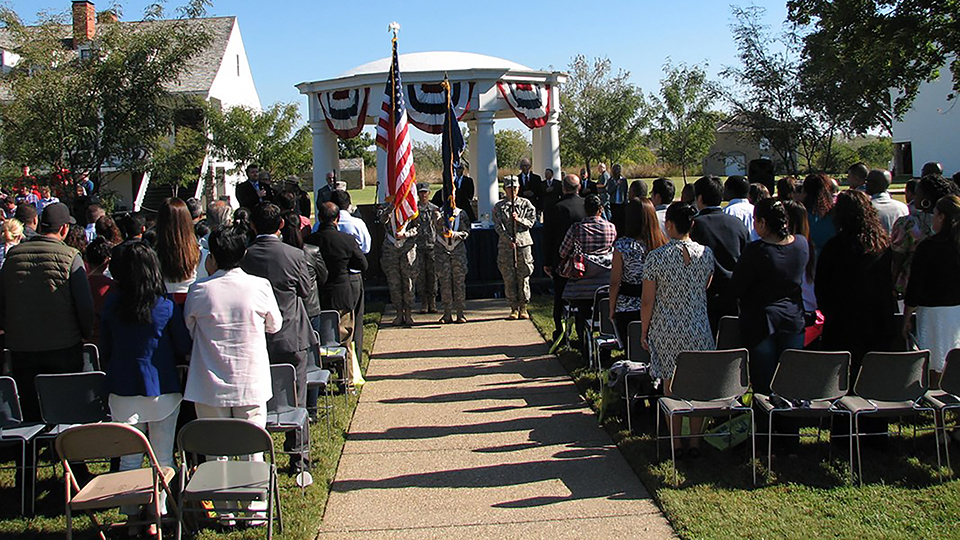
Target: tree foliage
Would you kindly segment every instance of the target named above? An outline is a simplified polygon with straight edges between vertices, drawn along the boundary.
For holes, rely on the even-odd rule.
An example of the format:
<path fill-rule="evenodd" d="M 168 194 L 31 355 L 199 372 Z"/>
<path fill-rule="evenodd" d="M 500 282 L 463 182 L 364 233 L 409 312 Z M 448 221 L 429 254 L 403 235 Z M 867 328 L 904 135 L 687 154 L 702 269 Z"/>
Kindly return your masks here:
<path fill-rule="evenodd" d="M 186 126 L 178 127 L 172 137 L 166 136 L 154 142 L 149 164 L 149 169 L 151 173 L 151 182 L 168 185 L 172 187 L 185 186 L 199 178 L 204 157 L 206 156 L 208 139 L 203 132 Z"/>
<path fill-rule="evenodd" d="M 494 137 L 496 152 L 496 156 L 498 168 L 509 170 L 516 169 L 521 158 L 530 156 L 530 144 L 521 131 L 513 129 L 503 129 L 495 132 Z"/>
<path fill-rule="evenodd" d="M 0 9 L 0 20 L 15 45 L 14 51 L 20 58 L 16 66 L 2 77 L 2 81 L 11 98 L 0 110 L 2 133 L 0 151 L 6 158 L 21 164 L 52 171 L 66 169 L 75 174 L 91 173 L 100 179 L 102 167 L 112 166 L 127 170 L 143 170 L 155 143 L 171 131 L 174 111 L 183 103 L 172 91 L 174 85 L 190 68 L 190 62 L 208 46 L 212 37 L 202 20 L 208 1 L 194 0 L 178 10 L 180 18 L 160 21 L 165 12 L 160 4 L 149 6 L 144 17 L 155 24 L 128 24 L 104 21 L 99 24 L 96 39 L 76 50 L 64 47 L 63 16 L 40 13 L 38 26 L 25 27 L 16 13 L 9 9 Z"/>
<path fill-rule="evenodd" d="M 721 115 L 711 109 L 717 94 L 716 86 L 708 80 L 704 68 L 700 66 L 674 65 L 668 62 L 664 67 L 665 76 L 661 81 L 660 96 L 653 95 L 650 99 L 653 116 L 653 134 L 660 147 L 660 157 L 668 163 L 680 166 L 685 180 L 688 170 L 701 164 L 715 140 L 716 128 Z"/>
<path fill-rule="evenodd" d="M 358 158 L 362 158 L 365 167 L 372 167 L 376 166 L 376 153 L 374 149 L 375 144 L 375 140 L 368 132 L 361 132 L 358 136 L 348 139 L 338 139 L 339 156 L 341 159 Z"/>
<path fill-rule="evenodd" d="M 634 145 L 649 122 L 647 109 L 642 90 L 629 82 L 629 72 L 621 70 L 615 75 L 611 75 L 611 62 L 606 58 L 597 58 L 591 64 L 584 55 L 577 55 L 569 65 L 569 78 L 560 97 L 562 112 L 560 116 L 560 127 L 561 147 L 567 157 L 580 157 L 590 170 L 590 165 L 604 159 L 615 161 Z M 577 161 L 564 161 L 571 164 Z"/>
<path fill-rule="evenodd" d="M 960 0 L 788 0 L 788 18 L 803 32 L 802 64 L 798 73 L 805 85 L 823 92 L 823 96 L 807 96 L 812 104 L 833 109 L 836 116 L 858 133 L 880 125 L 889 132 L 894 118 L 900 118 L 911 106 L 922 82 L 934 79 L 949 64 L 953 82 L 953 93 L 943 98 L 952 99 L 960 89 Z"/>
<path fill-rule="evenodd" d="M 236 170 L 243 170 L 248 164 L 255 163 L 276 178 L 300 174 L 312 167 L 312 138 L 307 126 L 300 125 L 300 116 L 298 108 L 295 104 L 276 103 L 264 111 L 242 106 L 233 107 L 225 110 L 211 104 L 207 109 L 207 119 L 212 149 L 219 158 L 235 163 Z"/>
<path fill-rule="evenodd" d="M 419 171 L 440 171 L 443 166 L 443 161 L 441 152 L 439 147 L 439 143 L 432 143 L 425 141 L 412 140 L 412 151 L 414 159 L 414 163 Z"/>

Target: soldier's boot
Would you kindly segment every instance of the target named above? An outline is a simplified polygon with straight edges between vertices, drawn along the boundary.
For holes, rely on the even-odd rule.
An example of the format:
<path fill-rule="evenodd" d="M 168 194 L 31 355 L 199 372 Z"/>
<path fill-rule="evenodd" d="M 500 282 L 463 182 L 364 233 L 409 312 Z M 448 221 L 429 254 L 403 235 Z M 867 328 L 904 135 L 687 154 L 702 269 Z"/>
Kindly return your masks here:
<path fill-rule="evenodd" d="M 425 314 L 429 313 L 428 303 L 427 305 L 426 301 L 422 301 L 421 305 L 420 314 Z"/>
<path fill-rule="evenodd" d="M 438 322 L 441 324 L 449 324 L 453 322 L 453 319 L 451 313 L 449 309 L 445 309 L 444 315 L 440 318 Z"/>
<path fill-rule="evenodd" d="M 506 319 L 511 320 L 517 320 L 518 318 L 518 309 L 515 307 L 511 307 L 511 312 Z"/>
<path fill-rule="evenodd" d="M 409 327 L 413 325 L 414 321 L 412 315 L 412 308 L 407 308 L 404 310 L 403 323 L 404 326 Z"/>
<path fill-rule="evenodd" d="M 457 316 L 457 317 L 455 322 L 459 324 L 468 322 L 462 310 L 459 310 Z"/>
<path fill-rule="evenodd" d="M 398 326 L 402 324 L 404 319 L 403 316 L 403 309 L 398 306 L 397 307 L 397 314 L 394 320 L 390 323 L 394 326 Z"/>
<path fill-rule="evenodd" d="M 438 313 L 436 302 L 435 298 L 429 300 L 427 310 L 428 313 Z"/>
<path fill-rule="evenodd" d="M 529 319 L 529 314 L 528 312 L 525 304 L 521 304 L 519 308 L 518 318 L 523 320 L 528 319 Z"/>

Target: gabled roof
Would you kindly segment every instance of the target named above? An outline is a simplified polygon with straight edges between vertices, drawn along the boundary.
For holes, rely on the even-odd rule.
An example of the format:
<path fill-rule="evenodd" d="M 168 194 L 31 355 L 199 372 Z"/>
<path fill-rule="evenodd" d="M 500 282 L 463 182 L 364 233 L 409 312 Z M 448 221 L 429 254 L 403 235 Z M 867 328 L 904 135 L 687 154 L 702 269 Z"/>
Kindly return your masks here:
<path fill-rule="evenodd" d="M 184 20 L 189 24 L 203 25 L 212 34 L 212 40 L 208 47 L 189 62 L 189 66 L 182 75 L 179 82 L 172 86 L 171 91 L 178 93 L 205 94 L 209 91 L 219 70 L 236 20 L 234 16 L 192 19 Z M 0 48 L 7 50 L 15 51 L 17 46 L 10 31 L 4 28 L 0 28 Z M 160 20 L 158 21 L 121 21 L 117 23 L 98 23 L 98 27 L 104 24 L 138 25 L 145 27 L 167 25 L 177 21 L 169 20 Z M 72 47 L 73 37 L 73 30 L 72 25 L 60 25 L 65 44 Z"/>

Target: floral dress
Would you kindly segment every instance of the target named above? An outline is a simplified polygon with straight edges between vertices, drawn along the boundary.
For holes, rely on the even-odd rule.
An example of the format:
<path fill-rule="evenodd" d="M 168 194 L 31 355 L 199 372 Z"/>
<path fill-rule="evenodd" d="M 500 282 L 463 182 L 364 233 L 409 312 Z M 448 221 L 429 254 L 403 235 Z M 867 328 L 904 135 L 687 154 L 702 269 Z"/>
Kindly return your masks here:
<path fill-rule="evenodd" d="M 664 246 L 652 251 L 647 255 L 643 269 L 643 280 L 656 282 L 656 292 L 652 317 L 647 335 L 651 356 L 651 371 L 656 378 L 673 378 L 677 355 L 682 351 L 713 350 L 715 345 L 708 318 L 706 286 L 714 270 L 715 258 L 710 248 L 689 240 L 684 241 L 674 239 Z M 684 246 L 689 253 L 690 263 L 686 264 L 684 260 Z"/>
<path fill-rule="evenodd" d="M 895 273 L 895 289 L 900 295 L 905 293 L 909 277 L 913 256 L 919 243 L 933 234 L 933 214 L 920 211 L 898 218 L 891 230 L 891 248 L 894 253 L 905 255 L 902 265 Z"/>
<path fill-rule="evenodd" d="M 644 261 L 647 254 L 646 247 L 640 242 L 630 237 L 621 237 L 613 243 L 614 250 L 620 253 L 622 258 L 622 269 L 621 282 L 641 286 Z M 623 294 L 622 289 L 617 298 L 615 310 L 619 313 L 639 311 L 641 307 L 641 297 Z"/>

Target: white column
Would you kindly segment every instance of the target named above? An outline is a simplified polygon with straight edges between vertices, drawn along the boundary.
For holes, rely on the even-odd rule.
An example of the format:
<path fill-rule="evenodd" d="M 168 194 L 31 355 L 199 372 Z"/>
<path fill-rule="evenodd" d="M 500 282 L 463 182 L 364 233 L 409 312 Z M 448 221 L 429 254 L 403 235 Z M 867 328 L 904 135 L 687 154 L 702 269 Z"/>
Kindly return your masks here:
<path fill-rule="evenodd" d="M 470 166 L 468 168 L 468 176 L 472 176 L 477 163 L 477 142 L 478 127 L 476 121 L 468 121 L 468 129 L 467 152 Z"/>
<path fill-rule="evenodd" d="M 314 193 L 326 184 L 326 174 L 331 171 L 339 171 L 339 163 L 337 137 L 329 128 L 323 120 L 310 122 L 312 137 L 313 161 L 313 189 Z"/>
<path fill-rule="evenodd" d="M 550 88 L 552 109 L 548 117 L 546 125 L 540 129 L 541 133 L 542 160 L 540 168 L 552 168 L 556 177 L 559 178 L 561 165 L 560 158 L 559 121 L 559 116 L 560 112 L 559 105 L 559 86 L 555 82 Z"/>
<path fill-rule="evenodd" d="M 376 146 L 377 170 L 376 176 L 377 178 L 377 190 L 376 199 L 377 203 L 382 203 L 385 199 L 387 191 L 386 178 L 387 180 L 387 154 L 385 150 L 379 146 Z"/>
<path fill-rule="evenodd" d="M 542 176 L 544 168 L 549 167 L 544 164 L 542 146 L 542 130 L 538 128 L 532 130 L 532 144 L 531 153 L 532 171 L 537 174 Z"/>
<path fill-rule="evenodd" d="M 474 174 L 478 199 L 478 215 L 491 214 L 493 207 L 498 200 L 498 189 L 496 152 L 494 134 L 494 111 L 478 111 L 476 114 L 477 118 L 476 151 Z"/>

